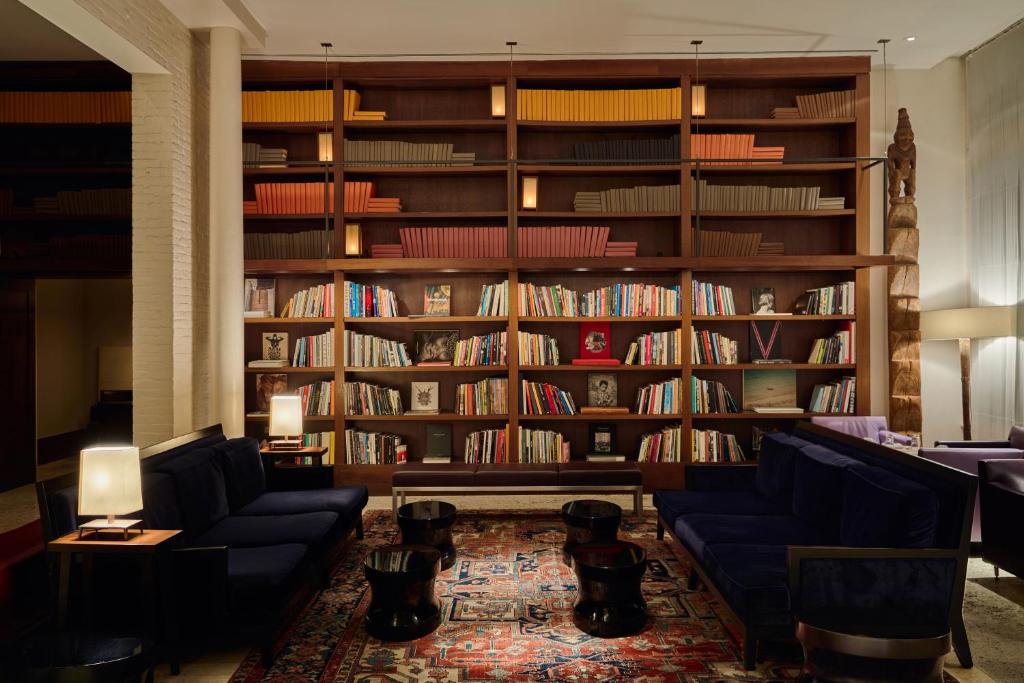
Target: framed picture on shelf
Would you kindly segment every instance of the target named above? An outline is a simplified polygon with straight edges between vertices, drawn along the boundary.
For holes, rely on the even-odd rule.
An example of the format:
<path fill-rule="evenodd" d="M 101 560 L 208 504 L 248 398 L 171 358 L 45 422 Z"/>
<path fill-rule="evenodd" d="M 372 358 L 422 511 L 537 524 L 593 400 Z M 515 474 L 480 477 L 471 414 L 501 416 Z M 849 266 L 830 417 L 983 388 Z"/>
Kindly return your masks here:
<path fill-rule="evenodd" d="M 588 406 L 595 407 L 613 407 L 617 406 L 617 375 L 610 373 L 589 373 L 587 379 Z"/>
<path fill-rule="evenodd" d="M 591 423 L 589 426 L 589 447 L 588 454 L 603 455 L 610 455 L 617 452 L 616 435 L 616 426 L 612 423 Z"/>
<path fill-rule="evenodd" d="M 459 338 L 459 330 L 419 330 L 414 332 L 414 349 L 415 361 L 417 365 L 451 365 L 454 357 L 455 348 Z"/>
<path fill-rule="evenodd" d="M 425 382 L 413 381 L 411 384 L 411 408 L 409 413 L 414 414 L 435 414 L 439 413 L 439 382 Z"/>
<path fill-rule="evenodd" d="M 450 316 L 451 290 L 451 284 L 429 284 L 424 286 L 424 299 L 423 314 L 428 317 L 437 316 Z"/>
<path fill-rule="evenodd" d="M 261 334 L 262 340 L 262 360 L 288 360 L 289 337 L 288 333 L 284 332 L 265 332 Z"/>
<path fill-rule="evenodd" d="M 608 359 L 611 355 L 611 324 L 607 322 L 585 322 L 579 324 L 579 358 L 587 360 L 600 359 Z"/>
<path fill-rule="evenodd" d="M 776 313 L 775 294 L 774 288 L 768 287 L 756 287 L 751 289 L 752 312 L 756 315 L 767 315 Z"/>
<path fill-rule="evenodd" d="M 786 362 L 781 353 L 781 322 L 768 320 L 761 321 L 753 320 L 749 322 L 749 350 L 751 361 L 755 363 L 769 361 Z"/>
<path fill-rule="evenodd" d="M 246 278 L 244 282 L 244 316 L 248 318 L 275 317 L 275 297 L 276 281 L 272 278 Z"/>
<path fill-rule="evenodd" d="M 256 374 L 256 411 L 260 413 L 269 413 L 270 400 L 272 396 L 282 394 L 288 393 L 288 387 L 287 374 Z"/>
<path fill-rule="evenodd" d="M 796 371 L 791 369 L 768 369 L 764 370 L 743 370 L 743 410 L 755 410 L 759 408 L 796 408 L 797 402 Z"/>

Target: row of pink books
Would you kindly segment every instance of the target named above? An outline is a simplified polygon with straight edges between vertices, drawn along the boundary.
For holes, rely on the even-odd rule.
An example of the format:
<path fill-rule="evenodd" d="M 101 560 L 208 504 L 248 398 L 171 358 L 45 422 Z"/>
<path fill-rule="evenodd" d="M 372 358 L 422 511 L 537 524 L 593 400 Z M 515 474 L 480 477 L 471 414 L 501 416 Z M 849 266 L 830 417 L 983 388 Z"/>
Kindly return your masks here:
<path fill-rule="evenodd" d="M 403 249 L 401 244 L 374 244 L 370 246 L 371 258 L 403 258 L 404 256 Z"/>
<path fill-rule="evenodd" d="M 762 165 L 776 163 L 780 163 L 784 156 L 785 148 L 781 146 L 761 147 L 754 146 L 755 138 L 754 134 L 691 134 L 691 153 L 694 158 L 719 160 L 724 159 L 752 159 L 756 161 L 728 162 L 729 161 L 711 162 L 717 165 Z"/>
<path fill-rule="evenodd" d="M 636 257 L 637 253 L 637 247 L 638 243 L 636 241 L 626 242 L 614 242 L 608 241 L 604 255 L 606 257 Z"/>
<path fill-rule="evenodd" d="M 494 227 L 441 227 L 435 228 L 400 228 L 401 243 L 370 244 L 370 255 L 374 258 L 504 258 L 507 253 L 505 229 Z M 519 229 L 518 257 L 636 257 L 638 245 L 637 241 L 615 242 L 607 241 L 609 227 L 582 227 L 536 228 Z"/>
<path fill-rule="evenodd" d="M 419 227 L 415 228 L 401 228 L 399 231 L 402 255 L 409 258 L 503 258 L 507 256 L 507 246 L 506 229 L 502 227 Z"/>
<path fill-rule="evenodd" d="M 517 251 L 519 257 L 601 257 L 605 255 L 610 228 L 605 226 L 555 226 L 551 227 L 520 227 L 517 236 Z"/>

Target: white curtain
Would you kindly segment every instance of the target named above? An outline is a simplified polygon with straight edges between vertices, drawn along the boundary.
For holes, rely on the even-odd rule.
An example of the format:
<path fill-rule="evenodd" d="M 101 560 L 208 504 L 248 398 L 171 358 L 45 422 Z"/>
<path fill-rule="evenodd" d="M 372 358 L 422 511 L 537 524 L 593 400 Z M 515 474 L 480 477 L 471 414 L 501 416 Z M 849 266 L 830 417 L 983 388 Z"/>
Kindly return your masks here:
<path fill-rule="evenodd" d="M 1005 438 L 1011 424 L 1024 424 L 1024 344 L 1021 337 L 1024 332 L 1024 216 L 1024 76 L 1021 71 L 1024 60 L 1024 25 L 1020 25 L 983 46 L 967 57 L 966 70 L 968 165 L 968 202 L 970 217 L 968 236 L 970 294 L 972 306 L 1017 305 L 1018 336 L 1014 338 L 976 340 L 974 346 L 972 377 L 972 419 L 975 439 Z M 925 225 L 921 239 L 927 239 Z"/>

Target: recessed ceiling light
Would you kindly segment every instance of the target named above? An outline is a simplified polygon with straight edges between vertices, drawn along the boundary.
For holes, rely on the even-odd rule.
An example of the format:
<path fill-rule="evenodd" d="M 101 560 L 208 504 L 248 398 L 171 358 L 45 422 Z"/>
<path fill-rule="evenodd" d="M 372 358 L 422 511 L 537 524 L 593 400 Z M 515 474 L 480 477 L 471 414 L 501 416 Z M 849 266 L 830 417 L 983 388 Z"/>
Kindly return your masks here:
<path fill-rule="evenodd" d="M 905 36 L 905 41 L 910 42 L 912 42 L 916 40 L 916 36 L 907 36 L 906 38 Z"/>

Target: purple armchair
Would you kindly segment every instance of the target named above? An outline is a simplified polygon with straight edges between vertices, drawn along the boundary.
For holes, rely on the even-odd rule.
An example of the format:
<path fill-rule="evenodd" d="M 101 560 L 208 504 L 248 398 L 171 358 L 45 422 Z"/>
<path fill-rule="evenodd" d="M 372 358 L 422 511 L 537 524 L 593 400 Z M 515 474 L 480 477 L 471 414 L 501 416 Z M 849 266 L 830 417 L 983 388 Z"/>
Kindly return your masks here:
<path fill-rule="evenodd" d="M 887 418 L 883 416 L 816 416 L 811 418 L 811 423 L 856 437 L 870 440 L 876 443 L 885 444 L 887 436 L 899 445 L 913 445 L 913 439 L 905 435 L 888 431 Z"/>

